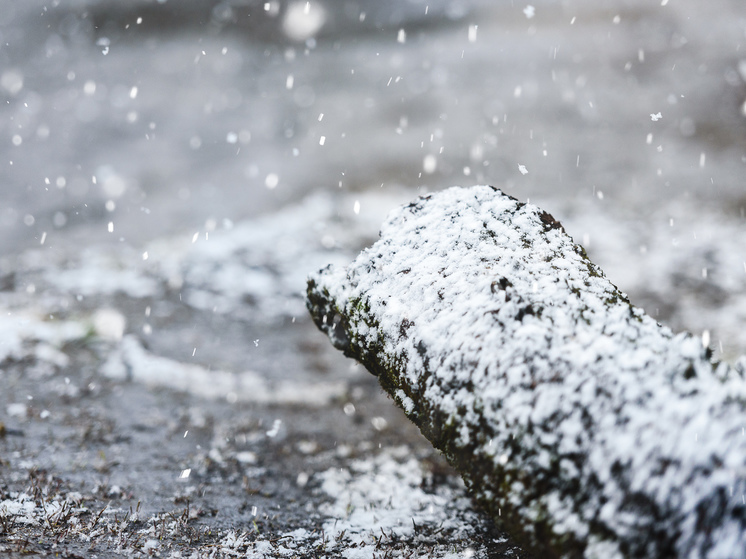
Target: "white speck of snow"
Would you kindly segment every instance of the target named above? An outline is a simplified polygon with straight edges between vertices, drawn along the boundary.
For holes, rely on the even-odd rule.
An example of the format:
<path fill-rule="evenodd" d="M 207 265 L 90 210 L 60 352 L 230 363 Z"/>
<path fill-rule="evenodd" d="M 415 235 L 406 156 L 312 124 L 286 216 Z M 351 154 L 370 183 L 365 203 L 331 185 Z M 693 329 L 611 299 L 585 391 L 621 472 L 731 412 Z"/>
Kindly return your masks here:
<path fill-rule="evenodd" d="M 136 86 L 134 86 L 130 89 L 129 96 L 131 99 L 135 99 L 137 97 L 138 93 L 138 87 Z"/>
<path fill-rule="evenodd" d="M 533 18 L 535 14 L 535 10 L 534 6 L 530 5 L 528 5 L 524 8 L 523 12 L 525 16 L 529 19 Z"/>
<path fill-rule="evenodd" d="M 646 142 L 648 145 L 652 144 L 653 139 L 653 135 L 652 133 L 648 133 L 646 138 Z"/>
<path fill-rule="evenodd" d="M 468 30 L 468 41 L 471 43 L 475 43 L 477 39 L 478 27 L 479 26 L 475 24 L 473 25 L 469 25 Z"/>
<path fill-rule="evenodd" d="M 42 234 L 40 241 L 40 244 L 43 245 L 44 245 L 46 240 L 47 234 L 47 233 L 45 230 Z"/>
<path fill-rule="evenodd" d="M 20 403 L 10 403 L 6 409 L 8 416 L 23 419 L 25 419 L 27 415 L 27 408 L 26 404 Z"/>
<path fill-rule="evenodd" d="M 282 426 L 282 420 L 278 419 L 275 419 L 272 427 L 270 430 L 266 432 L 266 436 L 270 438 L 272 438 L 276 437 L 279 433 Z"/>
<path fill-rule="evenodd" d="M 360 204 L 359 200 L 355 200 L 353 207 L 353 211 L 356 215 L 360 213 Z"/>
<path fill-rule="evenodd" d="M 283 17 L 282 26 L 283 31 L 291 40 L 298 41 L 306 41 L 316 35 L 327 21 L 327 14 L 321 2 L 300 1 L 289 4 Z"/>
<path fill-rule="evenodd" d="M 710 345 L 711 338 L 710 331 L 705 329 L 702 333 L 702 338 L 701 336 L 702 341 L 702 345 L 705 349 L 706 348 Z"/>
<path fill-rule="evenodd" d="M 706 160 L 706 156 L 705 152 L 701 152 L 699 160 L 699 164 L 700 168 L 704 168 L 705 166 Z"/>
<path fill-rule="evenodd" d="M 103 165 L 97 169 L 97 174 L 101 179 L 102 189 L 107 196 L 111 198 L 117 198 L 123 195 L 127 188 L 127 180 L 115 171 L 111 166 Z"/>
<path fill-rule="evenodd" d="M 397 42 L 401 43 L 405 43 L 406 41 L 406 33 L 404 29 L 399 29 L 397 36 Z"/>
<path fill-rule="evenodd" d="M 436 156 L 432 154 L 425 155 L 423 162 L 423 170 L 426 174 L 430 174 L 434 173 L 437 167 L 437 160 Z"/>
<path fill-rule="evenodd" d="M 660 112 L 653 114 L 652 112 L 650 115 L 652 121 L 655 122 L 663 118 L 661 112 Z"/>
<path fill-rule="evenodd" d="M 293 74 L 289 74 L 286 79 L 286 89 L 290 90 L 291 89 L 293 88 L 294 84 L 294 78 Z"/>
<path fill-rule="evenodd" d="M 110 44 L 110 39 L 106 37 L 101 37 L 96 41 L 96 45 L 102 47 L 102 53 L 105 57 L 109 52 Z"/>
<path fill-rule="evenodd" d="M 326 137 L 322 135 L 319 140 L 319 145 L 322 146 L 325 144 L 326 138 Z"/>
<path fill-rule="evenodd" d="M 269 190 L 273 189 L 277 187 L 279 183 L 279 176 L 275 173 L 269 173 L 265 179 L 265 185 Z"/>
<path fill-rule="evenodd" d="M 246 464 L 257 464 L 257 456 L 254 452 L 248 451 L 241 451 L 236 454 L 236 459 L 239 463 Z"/>
<path fill-rule="evenodd" d="M 147 260 L 148 258 L 148 253 L 146 250 L 144 253 L 143 251 L 142 258 L 143 260 Z"/>
<path fill-rule="evenodd" d="M 317 442 L 313 440 L 303 440 L 297 443 L 297 447 L 300 452 L 305 455 L 313 454 L 319 450 L 319 446 Z"/>
<path fill-rule="evenodd" d="M 388 425 L 388 423 L 386 419 L 380 416 L 376 416 L 371 419 L 371 423 L 374 428 L 378 431 L 382 431 L 386 429 Z"/>
<path fill-rule="evenodd" d="M 108 222 L 107 229 L 109 233 L 113 233 L 114 229 L 114 225 L 112 221 Z"/>
<path fill-rule="evenodd" d="M 104 339 L 114 341 L 118 341 L 122 339 L 126 328 L 126 319 L 122 313 L 114 309 L 108 308 L 101 308 L 95 312 L 92 318 L 93 327 L 98 336 Z"/>
<path fill-rule="evenodd" d="M 237 143 L 238 139 L 238 134 L 232 131 L 227 133 L 226 138 L 226 142 L 230 144 L 234 144 Z"/>
<path fill-rule="evenodd" d="M 180 472 L 179 479 L 185 479 L 189 478 L 191 473 L 191 469 L 185 469 Z"/>
<path fill-rule="evenodd" d="M 522 175 L 526 175 L 528 172 L 527 168 L 522 164 L 518 164 L 518 168 L 520 172 Z"/>
<path fill-rule="evenodd" d="M 667 5 L 669 0 L 661 0 L 661 6 L 665 6 Z"/>

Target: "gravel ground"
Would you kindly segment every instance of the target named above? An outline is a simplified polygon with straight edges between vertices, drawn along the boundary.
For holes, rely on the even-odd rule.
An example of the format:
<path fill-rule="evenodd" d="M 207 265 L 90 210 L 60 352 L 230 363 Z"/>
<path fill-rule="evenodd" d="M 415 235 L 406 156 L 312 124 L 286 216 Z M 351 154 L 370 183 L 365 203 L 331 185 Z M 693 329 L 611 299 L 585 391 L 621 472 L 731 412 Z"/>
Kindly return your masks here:
<path fill-rule="evenodd" d="M 468 500 L 460 480 L 378 388 L 375 379 L 337 354 L 306 316 L 302 295 L 306 274 L 331 262 L 344 263 L 373 241 L 387 210 L 419 194 L 457 184 L 492 183 L 551 212 L 632 300 L 677 330 L 688 329 L 709 339 L 717 357 L 733 360 L 746 349 L 746 190 L 743 185 L 746 20 L 738 0 L 507 2 L 332 2 L 306 3 L 209 2 L 0 1 L 0 449 L 0 546 L 5 554 L 298 557 L 525 557 Z"/>

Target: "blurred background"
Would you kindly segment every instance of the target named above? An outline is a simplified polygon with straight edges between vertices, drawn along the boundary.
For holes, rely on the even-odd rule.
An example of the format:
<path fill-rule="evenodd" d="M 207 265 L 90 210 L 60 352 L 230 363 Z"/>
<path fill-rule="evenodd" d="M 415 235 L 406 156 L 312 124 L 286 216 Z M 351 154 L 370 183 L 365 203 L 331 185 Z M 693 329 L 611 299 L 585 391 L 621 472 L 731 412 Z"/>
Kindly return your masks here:
<path fill-rule="evenodd" d="M 385 545 L 446 558 L 456 545 L 466 556 L 502 557 L 512 545 L 471 508 L 454 473 L 376 386 L 376 379 L 343 358 L 313 326 L 304 307 L 305 275 L 331 262 L 342 265 L 374 240 L 388 210 L 419 195 L 454 185 L 491 184 L 552 213 L 634 303 L 675 330 L 691 330 L 722 359 L 733 360 L 746 350 L 746 10 L 741 0 L 0 0 L 0 445 L 0 497 L 19 510 L 41 471 L 67 483 L 92 510 L 141 507 L 142 519 L 185 503 L 212 537 L 250 527 L 241 549 L 283 531 L 308 556 L 325 532 L 340 552 L 366 534 L 368 556 L 379 552 L 380 530 L 399 534 Z M 26 529 L 50 525 L 39 502 Z M 375 508 L 387 511 L 385 521 L 362 514 Z M 87 539 L 104 551 L 115 544 Z M 31 532 L 25 542 L 51 539 Z"/>
<path fill-rule="evenodd" d="M 746 14 L 738 0 L 605 0 L 519 1 L 457 0 L 343 1 L 181 0 L 31 0 L 3 2 L 0 14 L 0 160 L 0 254 L 10 255 L 45 242 L 46 249 L 122 242 L 138 248 L 163 235 L 214 228 L 268 214 L 321 190 L 333 196 L 403 192 L 402 199 L 448 186 L 489 183 L 550 210 L 634 300 L 678 328 L 729 330 L 730 353 L 744 347 L 744 304 L 731 301 L 744 288 L 743 241 L 746 72 Z M 715 320 L 724 308 L 739 320 Z M 704 316 L 690 305 L 717 310 Z"/>

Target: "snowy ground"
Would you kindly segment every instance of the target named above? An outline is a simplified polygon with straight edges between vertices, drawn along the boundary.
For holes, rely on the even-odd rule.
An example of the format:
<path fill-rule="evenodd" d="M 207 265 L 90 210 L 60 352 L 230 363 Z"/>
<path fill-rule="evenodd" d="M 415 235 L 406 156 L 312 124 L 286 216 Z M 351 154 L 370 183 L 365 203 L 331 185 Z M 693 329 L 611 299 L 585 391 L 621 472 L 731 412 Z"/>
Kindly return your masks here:
<path fill-rule="evenodd" d="M 387 210 L 423 192 L 458 184 L 491 183 L 549 210 L 632 300 L 672 327 L 707 334 L 717 356 L 730 360 L 746 351 L 746 188 L 742 180 L 745 162 L 746 22 L 738 0 L 463 2 L 326 2 L 293 5 L 253 2 L 1 1 L 0 6 L 0 503 L 0 544 L 6 552 L 41 551 L 243 556 L 382 556 L 497 557 L 519 555 L 499 531 L 470 506 L 456 477 L 378 389 L 373 378 L 335 353 L 306 317 L 302 295 L 306 273 L 330 262 L 344 263 L 373 240 Z"/>

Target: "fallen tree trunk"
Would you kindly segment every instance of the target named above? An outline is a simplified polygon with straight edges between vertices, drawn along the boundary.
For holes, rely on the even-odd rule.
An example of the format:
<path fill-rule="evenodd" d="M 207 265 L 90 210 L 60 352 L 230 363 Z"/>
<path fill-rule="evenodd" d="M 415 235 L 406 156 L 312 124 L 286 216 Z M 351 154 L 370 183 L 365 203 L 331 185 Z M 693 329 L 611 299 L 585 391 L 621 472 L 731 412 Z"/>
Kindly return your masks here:
<path fill-rule="evenodd" d="M 692 335 L 676 335 L 633 306 L 550 215 L 490 187 L 454 188 L 424 197 L 391 213 L 378 240 L 345 269 L 325 268 L 308 279 L 307 304 L 316 324 L 344 354 L 361 362 L 461 474 L 473 495 L 498 523 L 541 557 L 740 557 L 746 551 L 746 445 L 744 413 L 746 398 L 742 370 L 711 362 L 711 352 Z"/>

